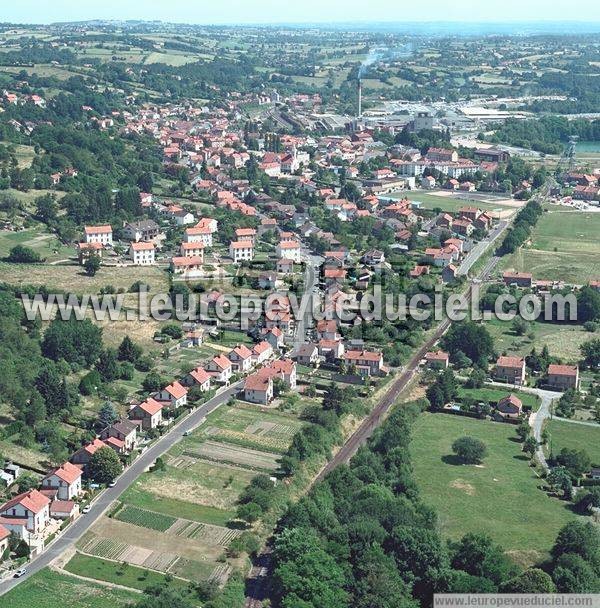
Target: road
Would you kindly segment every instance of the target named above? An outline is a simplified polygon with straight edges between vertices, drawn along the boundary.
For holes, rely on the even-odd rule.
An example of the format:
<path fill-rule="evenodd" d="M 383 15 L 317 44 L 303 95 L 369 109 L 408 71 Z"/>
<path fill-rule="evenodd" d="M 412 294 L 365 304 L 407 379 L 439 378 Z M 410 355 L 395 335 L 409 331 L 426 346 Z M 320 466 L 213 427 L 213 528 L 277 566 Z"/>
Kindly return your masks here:
<path fill-rule="evenodd" d="M 561 393 L 539 389 L 528 389 L 522 388 L 521 390 L 532 392 L 540 396 L 542 402 L 539 409 L 531 414 L 529 420 L 529 424 L 532 429 L 534 437 L 538 443 L 538 447 L 536 451 L 536 457 L 543 469 L 547 472 L 549 468 L 543 449 L 541 438 L 544 423 L 551 414 L 551 406 L 554 399 L 560 398 Z"/>
<path fill-rule="evenodd" d="M 554 416 L 551 419 L 572 424 L 586 426 L 593 427 L 600 430 L 600 424 L 597 422 L 590 421 L 576 420 Z"/>
<path fill-rule="evenodd" d="M 536 452 L 536 457 L 543 469 L 547 472 L 549 467 L 548 466 L 541 441 L 541 437 L 543 429 L 544 423 L 550 415 L 552 402 L 562 396 L 561 392 L 552 391 L 540 389 L 533 387 L 519 386 L 515 386 L 514 389 L 523 392 L 533 393 L 541 398 L 541 405 L 537 411 L 531 413 L 528 422 L 532 430 L 534 437 L 538 443 L 538 448 Z M 492 381 L 485 384 L 510 390 L 514 385 Z"/>
<path fill-rule="evenodd" d="M 313 326 L 312 303 L 312 298 L 318 296 L 319 270 L 320 266 L 323 261 L 323 257 L 313 255 L 307 250 L 303 251 L 305 263 L 304 291 L 301 301 L 301 308 L 304 312 L 296 322 L 296 328 L 294 336 L 294 349 L 296 349 L 303 343 L 307 341 L 306 336 L 306 331 Z"/>
<path fill-rule="evenodd" d="M 115 486 L 102 491 L 92 503 L 90 512 L 82 515 L 77 519 L 44 551 L 27 565 L 27 573 L 19 579 L 10 578 L 0 582 L 0 595 L 4 594 L 37 572 L 46 567 L 80 538 L 106 511 L 115 500 L 147 469 L 151 466 L 158 457 L 163 455 L 175 444 L 180 441 L 184 432 L 194 430 L 202 421 L 204 417 L 226 402 L 241 389 L 243 381 L 239 381 L 221 392 L 193 411 L 174 426 L 134 461 L 121 475 L 116 481 Z"/>
<path fill-rule="evenodd" d="M 313 481 L 311 485 L 321 480 L 330 472 L 340 465 L 348 462 L 373 433 L 375 429 L 379 426 L 398 397 L 414 376 L 425 353 L 431 350 L 448 329 L 451 323 L 450 319 L 444 319 L 438 326 L 434 334 L 420 347 L 407 364 L 403 372 L 394 382 L 368 416 L 321 471 Z M 261 608 L 262 602 L 268 595 L 266 590 L 268 579 L 267 574 L 271 567 L 271 548 L 267 547 L 258 556 L 254 563 L 261 565 L 253 567 L 247 582 L 245 608 Z M 492 256 L 480 271 L 474 281 L 484 281 L 490 276 L 500 259 L 496 256 Z M 494 238 L 488 241 L 488 246 L 510 225 L 506 221 Z M 464 298 L 468 299 L 473 285 L 469 284 L 462 294 Z M 484 248 L 479 251 L 477 259 L 485 252 Z"/>
<path fill-rule="evenodd" d="M 504 220 L 499 222 L 497 226 L 493 229 L 487 237 L 474 245 L 470 252 L 465 256 L 458 269 L 457 276 L 466 276 L 472 267 L 483 254 L 498 238 L 505 230 L 509 223 L 508 221 Z"/>

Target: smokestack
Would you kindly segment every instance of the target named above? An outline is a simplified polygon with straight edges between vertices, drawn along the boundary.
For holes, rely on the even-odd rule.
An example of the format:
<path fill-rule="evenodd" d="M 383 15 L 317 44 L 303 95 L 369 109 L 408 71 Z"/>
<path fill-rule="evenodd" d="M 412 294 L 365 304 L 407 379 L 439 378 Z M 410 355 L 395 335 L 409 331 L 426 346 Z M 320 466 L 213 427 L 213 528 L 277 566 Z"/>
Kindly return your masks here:
<path fill-rule="evenodd" d="M 358 80 L 358 118 L 362 118 L 362 83 L 360 77 Z"/>

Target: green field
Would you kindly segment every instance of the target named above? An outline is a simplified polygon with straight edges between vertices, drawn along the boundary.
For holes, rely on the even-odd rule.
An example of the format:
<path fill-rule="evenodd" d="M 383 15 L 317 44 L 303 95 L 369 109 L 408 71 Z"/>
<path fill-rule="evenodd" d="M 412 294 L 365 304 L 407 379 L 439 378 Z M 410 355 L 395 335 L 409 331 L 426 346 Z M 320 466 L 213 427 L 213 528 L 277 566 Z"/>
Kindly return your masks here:
<path fill-rule="evenodd" d="M 494 339 L 496 350 L 500 353 L 527 355 L 535 347 L 538 352 L 546 345 L 552 355 L 574 362 L 580 359 L 580 345 L 595 337 L 580 326 L 576 325 L 567 325 L 539 322 L 530 322 L 527 333 L 534 331 L 533 341 L 527 335 L 519 336 L 512 331 L 510 322 L 493 319 L 485 322 L 486 327 Z"/>
<path fill-rule="evenodd" d="M 528 463 L 528 458 L 523 455 L 513 426 L 452 415 L 424 413 L 415 424 L 411 448 L 414 470 L 424 501 L 437 511 L 442 533 L 448 538 L 457 539 L 468 532 L 487 533 L 520 563 L 534 563 L 545 555 L 551 547 L 559 529 L 573 517 L 565 503 L 549 497 L 538 488 L 540 480 Z M 479 438 L 487 444 L 488 454 L 481 466 L 459 465 L 452 456 L 451 446 L 454 440 L 465 435 Z"/>
<path fill-rule="evenodd" d="M 74 248 L 63 245 L 54 235 L 47 233 L 41 228 L 21 230 L 22 231 L 0 231 L 0 258 L 6 257 L 9 253 L 11 249 L 17 245 L 24 245 L 32 249 L 42 257 L 51 262 L 57 260 L 70 258 L 76 255 Z"/>
<path fill-rule="evenodd" d="M 110 589 L 104 586 L 91 583 L 45 569 L 23 582 L 17 587 L 3 596 L 2 605 L 11 608 L 105 608 L 109 606 L 113 608 L 124 608 L 140 598 L 138 593 L 115 589 Z"/>
<path fill-rule="evenodd" d="M 163 514 L 152 512 L 129 505 L 127 505 L 115 515 L 115 518 L 121 521 L 163 532 L 170 528 L 175 522 L 177 518 Z"/>
<path fill-rule="evenodd" d="M 150 586 L 166 584 L 165 576 L 159 573 L 127 564 L 125 566 L 121 563 L 76 553 L 74 557 L 66 564 L 65 570 L 74 574 L 128 587 L 142 591 Z M 185 589 L 189 588 L 189 583 L 181 579 L 173 578 L 169 582 L 169 586 L 174 588 Z"/>
<path fill-rule="evenodd" d="M 228 511 L 208 506 L 193 503 L 175 498 L 170 498 L 159 496 L 140 487 L 140 481 L 137 481 L 123 494 L 121 500 L 127 504 L 165 514 L 169 516 L 176 515 L 182 518 L 215 525 L 224 526 L 236 515 L 234 511 Z"/>
<path fill-rule="evenodd" d="M 412 201 L 420 202 L 423 209 L 432 209 L 439 208 L 444 211 L 455 212 L 461 208 L 467 206 L 476 206 L 485 211 L 503 211 L 512 208 L 506 204 L 506 199 L 499 199 L 498 202 L 494 201 L 490 202 L 491 196 L 484 199 L 481 195 L 473 196 L 470 195 L 474 193 L 463 193 L 455 196 L 453 195 L 440 196 L 426 192 L 418 191 L 391 193 L 390 198 L 400 199 L 407 198 Z"/>
<path fill-rule="evenodd" d="M 556 420 L 552 420 L 547 423 L 547 427 L 551 437 L 552 448 L 553 454 L 558 454 L 562 448 L 585 450 L 590 456 L 594 465 L 600 466 L 600 425 L 596 428 L 589 426 Z"/>
<path fill-rule="evenodd" d="M 541 217 L 534 229 L 530 245 L 503 260 L 503 267 L 532 273 L 535 279 L 560 280 L 573 284 L 585 284 L 591 279 L 598 278 L 598 265 L 600 257 L 600 241 L 598 237 L 600 230 L 600 213 L 594 213 L 574 211 L 560 211 L 552 209 Z"/>

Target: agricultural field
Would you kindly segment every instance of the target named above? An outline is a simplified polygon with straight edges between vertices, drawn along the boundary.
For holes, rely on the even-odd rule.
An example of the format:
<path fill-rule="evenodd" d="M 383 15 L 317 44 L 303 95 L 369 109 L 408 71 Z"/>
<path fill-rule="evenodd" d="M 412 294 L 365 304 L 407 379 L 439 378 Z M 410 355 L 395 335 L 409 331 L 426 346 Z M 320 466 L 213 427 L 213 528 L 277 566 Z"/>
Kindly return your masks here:
<path fill-rule="evenodd" d="M 494 339 L 496 350 L 500 353 L 527 355 L 535 347 L 538 352 L 546 345 L 552 355 L 568 361 L 577 361 L 581 358 L 580 345 L 593 338 L 593 335 L 586 331 L 579 325 L 567 325 L 539 322 L 530 322 L 528 332 L 533 332 L 533 339 L 529 339 L 528 335 L 521 336 L 515 335 L 510 322 L 493 319 L 485 322 L 486 327 Z"/>
<path fill-rule="evenodd" d="M 195 436 L 199 438 L 207 437 L 244 446 L 272 451 L 283 454 L 289 446 L 293 436 L 303 425 L 294 417 L 268 411 L 258 411 L 254 407 L 241 404 L 235 407 L 221 408 L 209 416 L 207 423 L 196 432 Z"/>
<path fill-rule="evenodd" d="M 523 247 L 503 261 L 503 267 L 532 273 L 535 279 L 560 280 L 577 285 L 584 284 L 598 276 L 597 261 L 600 254 L 600 242 L 597 237 L 600 232 L 600 213 L 590 212 L 556 210 L 551 207 L 539 220 L 533 231 L 530 245 Z"/>
<path fill-rule="evenodd" d="M 143 513 L 137 508 L 135 523 L 130 523 L 119 518 L 102 518 L 77 542 L 77 549 L 83 554 L 117 562 L 126 562 L 134 566 L 195 581 L 204 580 L 215 580 L 219 582 L 225 580 L 231 568 L 229 564 L 222 564 L 218 561 L 228 543 L 241 532 L 235 530 L 202 524 L 172 517 L 172 523 L 169 529 L 158 531 L 158 522 L 165 522 L 165 516 L 151 511 Z M 127 505 L 122 512 L 132 514 L 133 510 Z"/>
<path fill-rule="evenodd" d="M 445 537 L 455 540 L 468 532 L 486 533 L 502 546 L 518 563 L 531 564 L 546 556 L 560 528 L 573 517 L 566 504 L 550 497 L 539 489 L 540 481 L 523 454 L 513 426 L 504 424 L 451 415 L 424 413 L 414 426 L 411 450 L 415 475 L 425 502 L 435 508 L 439 515 L 440 528 Z M 452 454 L 451 445 L 458 438 L 467 435 L 485 441 L 489 453 L 481 465 L 459 465 Z"/>
<path fill-rule="evenodd" d="M 115 589 L 85 581 L 66 575 L 60 574 L 48 569 L 44 569 L 25 581 L 2 597 L 2 604 L 14 608 L 106 608 L 107 604 L 114 608 L 125 608 L 140 598 L 138 593 Z"/>
<path fill-rule="evenodd" d="M 134 566 L 104 559 L 76 553 L 65 566 L 65 570 L 74 574 L 142 591 L 150 586 L 166 584 L 165 575 Z M 173 588 L 186 589 L 190 586 L 187 581 L 177 578 L 171 577 L 167 584 Z"/>
<path fill-rule="evenodd" d="M 547 428 L 550 434 L 552 451 L 557 455 L 564 448 L 570 449 L 585 450 L 589 455 L 594 465 L 600 466 L 600 424 L 596 427 L 571 422 L 567 422 L 556 420 L 552 420 L 547 423 Z M 546 447 L 549 448 L 550 444 Z"/>

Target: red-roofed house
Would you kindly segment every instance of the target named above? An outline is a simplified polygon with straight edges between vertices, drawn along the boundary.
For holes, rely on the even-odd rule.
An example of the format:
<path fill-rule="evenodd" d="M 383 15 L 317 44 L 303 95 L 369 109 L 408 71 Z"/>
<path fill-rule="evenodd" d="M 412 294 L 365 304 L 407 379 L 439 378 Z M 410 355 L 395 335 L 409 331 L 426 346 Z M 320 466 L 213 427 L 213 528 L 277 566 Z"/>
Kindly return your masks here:
<path fill-rule="evenodd" d="M 355 365 L 359 374 L 368 376 L 373 375 L 377 376 L 385 373 L 383 361 L 383 354 L 380 352 L 361 350 L 363 351 L 353 350 L 348 350 L 344 355 L 344 359 L 348 365 Z"/>
<path fill-rule="evenodd" d="M 269 365 L 263 368 L 258 372 L 259 374 L 282 379 L 290 389 L 295 389 L 297 384 L 297 378 L 296 363 L 290 359 L 280 359 L 270 363 Z"/>
<path fill-rule="evenodd" d="M 227 357 L 231 362 L 235 371 L 246 372 L 250 370 L 253 363 L 252 352 L 245 344 L 239 344 L 229 352 Z"/>
<path fill-rule="evenodd" d="M 99 226 L 85 226 L 84 230 L 85 234 L 85 243 L 99 243 L 103 245 L 113 245 L 113 240 L 112 227 L 109 225 L 103 225 Z"/>
<path fill-rule="evenodd" d="M 0 507 L 0 523 L 10 530 L 19 533 L 23 533 L 23 526 L 29 534 L 34 535 L 43 532 L 50 520 L 49 507 L 51 500 L 35 488 L 26 492 L 18 495 L 14 497 Z M 30 538 L 24 538 L 27 542 Z"/>
<path fill-rule="evenodd" d="M 255 365 L 259 365 L 263 363 L 269 359 L 273 354 L 273 346 L 266 340 L 264 340 L 259 343 L 255 345 L 252 350 L 252 355 L 253 361 Z"/>
<path fill-rule="evenodd" d="M 208 371 L 210 375 L 214 377 L 217 382 L 228 384 L 232 374 L 233 368 L 231 361 L 224 355 L 221 354 L 214 357 L 208 363 L 205 370 Z"/>
<path fill-rule="evenodd" d="M 101 439 L 96 439 L 82 447 L 73 454 L 70 460 L 75 464 L 87 465 L 95 452 L 102 447 L 106 447 L 106 445 Z"/>
<path fill-rule="evenodd" d="M 157 401 L 168 402 L 171 409 L 175 409 L 187 405 L 187 389 L 182 384 L 177 381 L 170 384 L 157 393 L 156 397 Z"/>
<path fill-rule="evenodd" d="M 449 364 L 449 354 L 443 351 L 439 350 L 438 351 L 430 352 L 426 353 L 425 359 L 429 368 L 434 369 L 447 369 Z"/>
<path fill-rule="evenodd" d="M 155 247 L 153 243 L 147 242 L 132 242 L 130 245 L 130 249 L 129 253 L 131 259 L 135 265 L 152 265 L 155 261 Z"/>
<path fill-rule="evenodd" d="M 498 413 L 504 418 L 510 418 L 512 419 L 521 417 L 523 406 L 521 400 L 513 394 L 509 394 L 498 401 L 496 408 Z"/>
<path fill-rule="evenodd" d="M 211 375 L 201 367 L 198 367 L 193 370 L 184 378 L 183 383 L 188 386 L 199 386 L 201 392 L 205 392 L 210 390 L 210 385 Z"/>
<path fill-rule="evenodd" d="M 119 420 L 101 431 L 100 437 L 105 443 L 114 449 L 119 453 L 126 452 L 130 452 L 135 448 L 137 441 L 137 426 L 128 420 Z"/>
<path fill-rule="evenodd" d="M 525 383 L 525 359 L 520 357 L 512 356 L 500 356 L 497 361 L 494 373 L 496 379 L 502 381 L 512 384 L 521 385 Z"/>
<path fill-rule="evenodd" d="M 11 531 L 7 528 L 4 525 L 0 524 L 0 555 L 4 555 L 4 554 L 9 547 L 9 542 Z"/>
<path fill-rule="evenodd" d="M 507 271 L 503 273 L 503 280 L 506 285 L 509 286 L 514 284 L 520 287 L 531 288 L 532 286 L 532 273 L 518 272 Z"/>
<path fill-rule="evenodd" d="M 256 403 L 266 405 L 272 400 L 274 392 L 273 384 L 273 380 L 271 376 L 258 373 L 250 374 L 245 380 L 244 385 L 244 399 L 252 403 Z"/>
<path fill-rule="evenodd" d="M 61 467 L 56 469 L 45 477 L 42 481 L 41 489 L 57 489 L 56 497 L 60 500 L 70 500 L 77 497 L 81 492 L 81 484 L 82 472 L 79 467 L 66 461 Z"/>
<path fill-rule="evenodd" d="M 563 391 L 571 388 L 578 389 L 579 385 L 579 371 L 578 366 L 552 364 L 548 366 L 547 377 L 547 385 L 552 388 L 558 390 Z"/>
<path fill-rule="evenodd" d="M 136 420 L 140 421 L 142 429 L 147 430 L 153 429 L 159 426 L 162 422 L 162 414 L 163 404 L 150 397 L 143 402 L 132 407 L 129 412 L 129 418 L 132 420 Z"/>
<path fill-rule="evenodd" d="M 279 350 L 284 344 L 284 334 L 280 329 L 276 327 L 270 328 L 264 328 L 261 330 L 261 334 L 266 341 L 269 342 L 274 350 Z"/>

